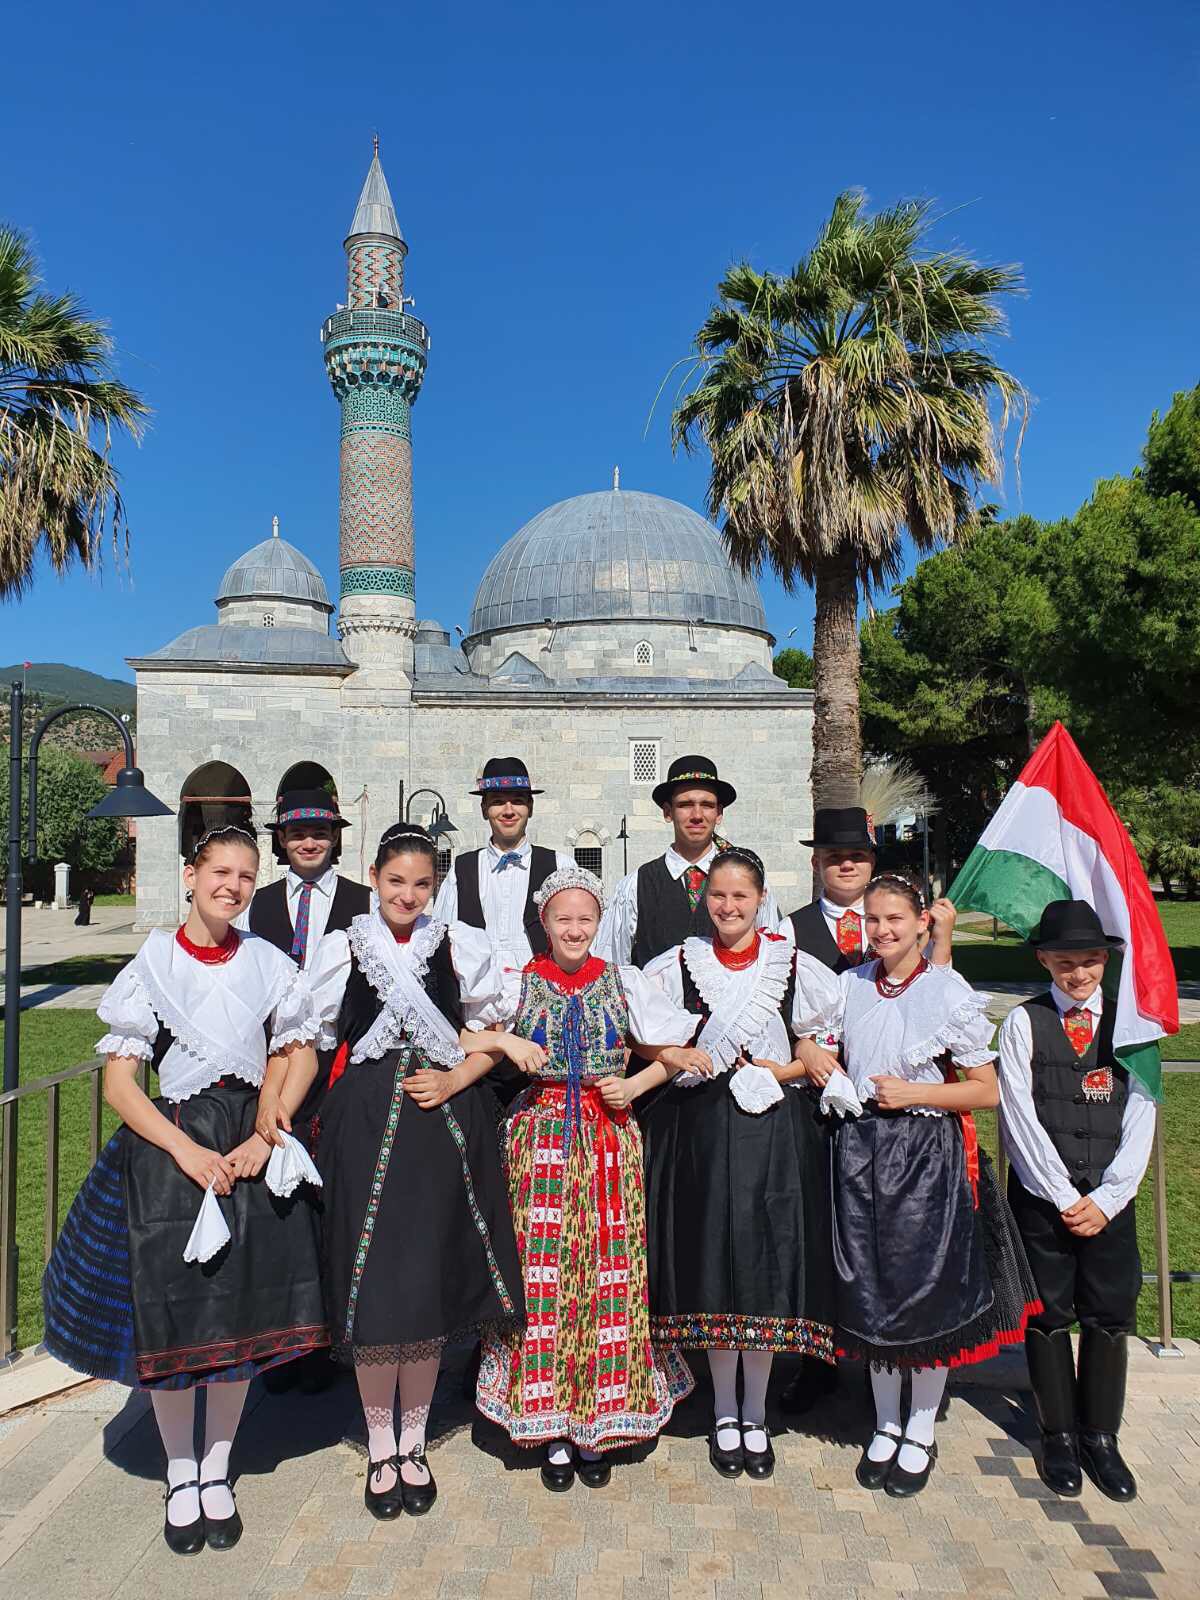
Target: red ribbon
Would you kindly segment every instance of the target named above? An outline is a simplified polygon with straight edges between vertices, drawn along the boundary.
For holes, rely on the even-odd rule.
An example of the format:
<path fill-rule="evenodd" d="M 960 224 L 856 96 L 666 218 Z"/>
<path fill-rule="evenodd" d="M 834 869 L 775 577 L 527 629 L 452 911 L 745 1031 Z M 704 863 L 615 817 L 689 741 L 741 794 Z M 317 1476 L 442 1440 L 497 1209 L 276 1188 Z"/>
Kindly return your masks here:
<path fill-rule="evenodd" d="M 980 1153 L 977 1127 L 972 1113 L 968 1111 L 957 1112 L 962 1137 L 966 1171 L 972 1189 L 974 1209 L 978 1209 L 979 1203 Z M 943 1068 L 944 1081 L 948 1084 L 956 1084 L 960 1081 L 958 1073 L 952 1061 L 947 1060 Z"/>
<path fill-rule="evenodd" d="M 607 1257 L 614 1219 L 618 1223 L 623 1222 L 623 1210 L 619 1196 L 614 1210 L 609 1185 L 609 1157 L 618 1158 L 620 1147 L 615 1128 L 626 1126 L 630 1114 L 628 1108 L 610 1108 L 604 1101 L 597 1085 L 583 1085 L 581 1093 L 581 1122 L 592 1125 L 593 1153 L 597 1163 L 599 1229 L 602 1258 Z M 538 1082 L 538 1100 L 561 1101 L 565 1117 L 567 1084 L 558 1082 Z M 612 1164 L 614 1174 L 619 1168 L 615 1158 Z"/>

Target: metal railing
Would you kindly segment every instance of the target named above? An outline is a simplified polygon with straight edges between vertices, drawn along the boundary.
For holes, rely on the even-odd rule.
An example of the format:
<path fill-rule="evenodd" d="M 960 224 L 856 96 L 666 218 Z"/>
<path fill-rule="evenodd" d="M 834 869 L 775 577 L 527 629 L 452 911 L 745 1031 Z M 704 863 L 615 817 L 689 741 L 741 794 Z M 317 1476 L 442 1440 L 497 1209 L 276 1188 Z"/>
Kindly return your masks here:
<path fill-rule="evenodd" d="M 104 1104 L 103 1093 L 104 1059 L 97 1058 L 0 1094 L 0 1358 L 1 1363 L 15 1355 L 18 1321 L 17 1179 L 19 1155 L 19 1113 L 21 1104 L 40 1094 L 46 1095 L 46 1171 L 43 1204 L 43 1240 L 44 1264 L 48 1262 L 58 1236 L 58 1214 L 60 1195 L 60 1095 L 63 1084 L 89 1077 L 89 1164 L 94 1164 L 100 1153 Z M 1143 1281 L 1156 1287 L 1159 1354 L 1178 1355 L 1173 1333 L 1172 1285 L 1200 1281 L 1200 1273 L 1170 1270 L 1164 1137 L 1161 1115 L 1157 1123 L 1150 1171 L 1155 1223 L 1155 1273 L 1143 1273 Z M 1008 1163 L 997 1119 L 997 1173 L 1003 1192 Z M 149 1063 L 142 1061 L 138 1069 L 138 1081 L 144 1092 L 149 1092 Z"/>
<path fill-rule="evenodd" d="M 45 1179 L 43 1202 L 43 1266 L 48 1263 L 58 1236 L 58 1215 L 60 1195 L 60 1117 L 62 1085 L 89 1077 L 89 1165 L 95 1165 L 101 1146 L 104 1104 L 103 1091 L 104 1058 L 96 1058 L 0 1094 L 0 1305 L 0 1363 L 16 1354 L 19 1305 L 18 1274 L 19 1254 L 17 1232 L 19 1148 L 19 1115 L 21 1104 L 42 1093 L 46 1096 Z M 149 1063 L 140 1063 L 137 1078 L 146 1093 L 149 1088 Z"/>

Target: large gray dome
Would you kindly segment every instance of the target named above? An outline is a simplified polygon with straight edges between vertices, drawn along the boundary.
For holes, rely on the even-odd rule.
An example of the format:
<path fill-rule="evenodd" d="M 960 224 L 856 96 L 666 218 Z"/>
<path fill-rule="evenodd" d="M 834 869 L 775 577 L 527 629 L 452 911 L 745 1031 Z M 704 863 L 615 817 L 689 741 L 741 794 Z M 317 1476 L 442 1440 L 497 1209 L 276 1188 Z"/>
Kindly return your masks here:
<path fill-rule="evenodd" d="M 720 623 L 767 632 L 766 619 L 756 585 L 732 570 L 716 529 L 690 508 L 655 494 L 617 489 L 575 496 L 544 509 L 507 541 L 488 566 L 476 594 L 470 620 L 470 635 L 521 625 L 600 619 L 640 619 Z"/>
<path fill-rule="evenodd" d="M 333 611 L 323 579 L 314 565 L 290 543 L 276 535 L 266 539 L 245 553 L 226 570 L 216 597 L 218 608 L 228 601 L 251 599 L 285 599 L 306 602 Z"/>

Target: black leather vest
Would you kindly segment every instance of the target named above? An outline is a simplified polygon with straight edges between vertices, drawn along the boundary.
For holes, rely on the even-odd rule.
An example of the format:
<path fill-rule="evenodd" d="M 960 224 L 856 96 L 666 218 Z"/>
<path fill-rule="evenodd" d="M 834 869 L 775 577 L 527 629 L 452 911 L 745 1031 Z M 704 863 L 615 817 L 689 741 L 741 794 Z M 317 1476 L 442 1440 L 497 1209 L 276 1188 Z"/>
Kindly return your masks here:
<path fill-rule="evenodd" d="M 677 879 L 672 876 L 663 857 L 658 857 L 638 868 L 636 886 L 637 922 L 631 953 L 631 963 L 640 968 L 656 957 L 691 936 L 711 937 L 714 932 L 703 895 L 693 913 L 683 877 Z"/>
<path fill-rule="evenodd" d="M 545 881 L 556 869 L 557 862 L 556 853 L 551 849 L 533 844 L 528 872 L 528 887 L 522 923 L 533 954 L 545 954 L 549 947 L 533 897 Z M 479 887 L 478 862 L 481 852 L 477 849 L 459 854 L 454 861 L 457 893 L 458 919 L 470 926 L 485 930 L 486 924 Z"/>
<path fill-rule="evenodd" d="M 250 931 L 270 942 L 284 953 L 290 955 L 294 937 L 294 928 L 290 917 L 287 898 L 287 876 L 255 892 L 249 914 Z M 345 931 L 354 917 L 370 911 L 371 891 L 367 886 L 338 875 L 325 932 Z"/>
<path fill-rule="evenodd" d="M 1078 1058 L 1067 1037 L 1053 996 L 1047 991 L 1024 1003 L 1032 1034 L 1032 1094 L 1037 1115 L 1065 1165 L 1072 1184 L 1084 1194 L 1097 1187 L 1118 1149 L 1128 1091 L 1128 1075 L 1113 1056 L 1114 1003 L 1107 1001 L 1089 1050 Z M 1083 1078 L 1088 1072 L 1107 1065 L 1113 1070 L 1113 1090 L 1108 1101 L 1089 1100 L 1083 1092 Z"/>

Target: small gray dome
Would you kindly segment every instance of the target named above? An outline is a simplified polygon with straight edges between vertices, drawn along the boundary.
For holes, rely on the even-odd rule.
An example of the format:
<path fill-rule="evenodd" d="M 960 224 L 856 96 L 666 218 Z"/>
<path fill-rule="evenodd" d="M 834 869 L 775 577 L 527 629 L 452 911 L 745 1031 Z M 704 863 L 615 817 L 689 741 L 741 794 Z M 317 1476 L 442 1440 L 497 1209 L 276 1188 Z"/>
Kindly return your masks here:
<path fill-rule="evenodd" d="M 472 635 L 518 625 L 614 618 L 724 623 L 767 633 L 765 613 L 755 584 L 732 569 L 716 529 L 689 507 L 657 495 L 615 488 L 570 498 L 541 511 L 502 546 L 486 570 L 475 597 L 468 631 Z"/>
<path fill-rule="evenodd" d="M 272 535 L 245 553 L 226 570 L 216 597 L 217 606 L 232 600 L 255 599 L 284 599 L 310 603 L 332 613 L 333 609 L 323 580 L 317 568 L 298 550 L 287 541 Z"/>

